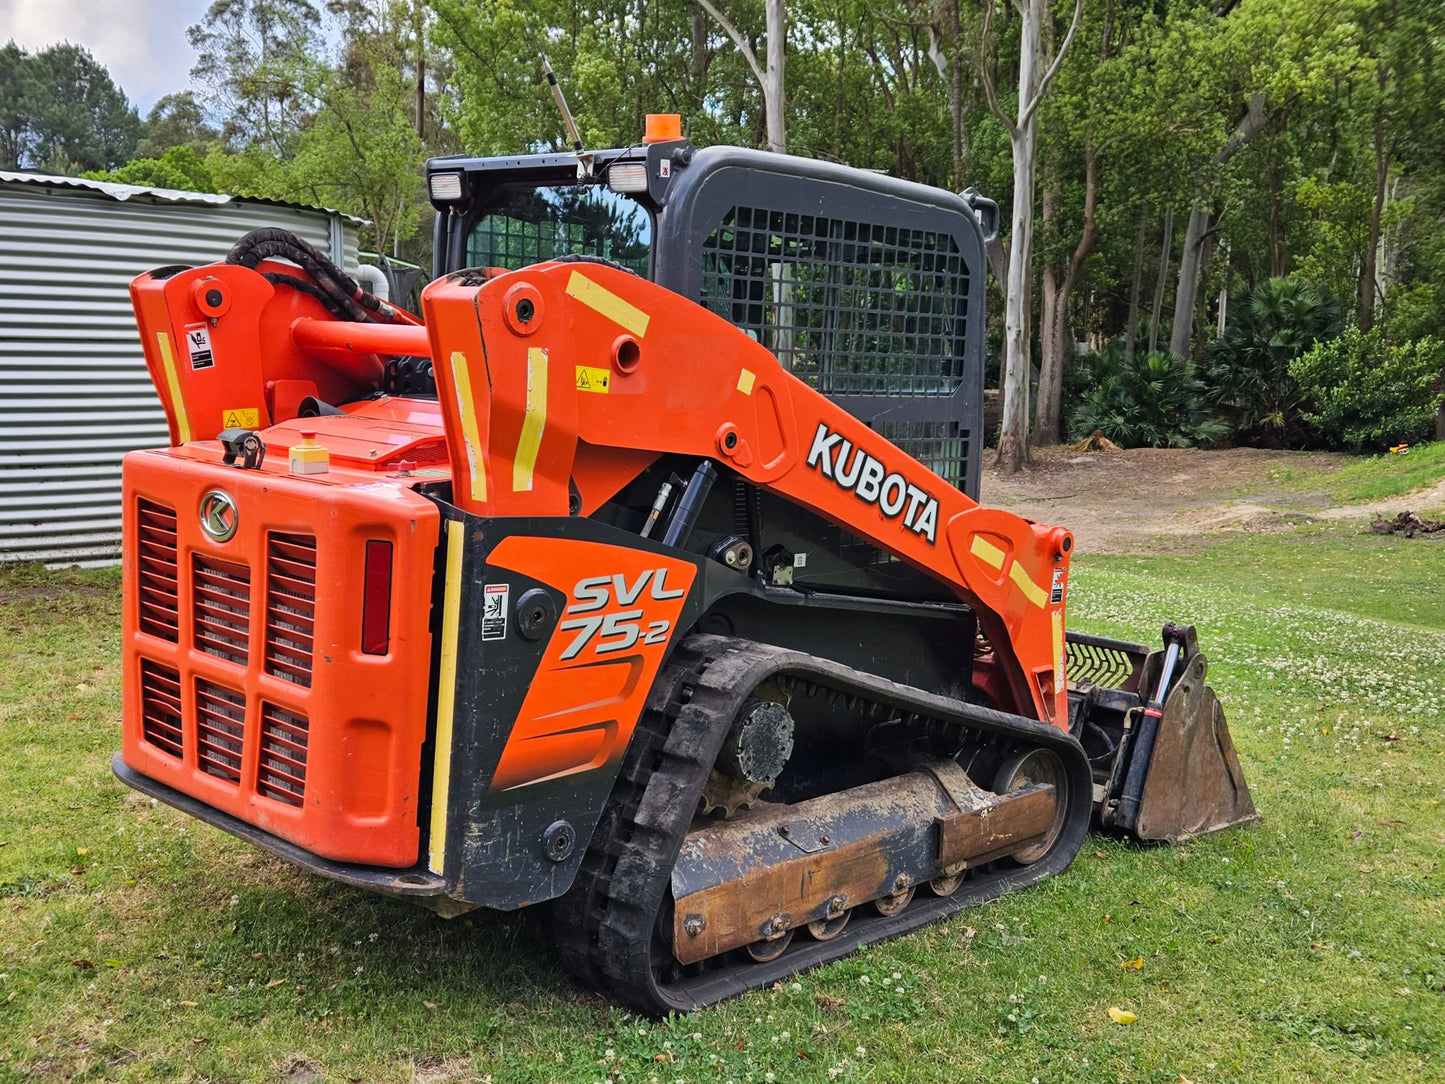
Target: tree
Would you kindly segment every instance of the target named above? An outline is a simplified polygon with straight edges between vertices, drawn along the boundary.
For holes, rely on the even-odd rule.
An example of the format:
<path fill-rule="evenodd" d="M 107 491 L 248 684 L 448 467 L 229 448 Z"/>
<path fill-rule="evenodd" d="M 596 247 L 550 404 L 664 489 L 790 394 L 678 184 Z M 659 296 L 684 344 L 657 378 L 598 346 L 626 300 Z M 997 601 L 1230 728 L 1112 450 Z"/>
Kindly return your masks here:
<path fill-rule="evenodd" d="M 306 73 L 321 53 L 320 14 L 311 0 L 213 0 L 200 22 L 187 29 L 187 39 L 199 56 L 190 76 L 206 90 L 208 107 L 223 119 L 222 138 L 235 147 L 257 142 L 277 154 L 285 155 L 286 141 L 303 122 L 306 105 L 304 86 Z"/>
<path fill-rule="evenodd" d="M 784 74 L 786 26 L 786 15 L 782 0 L 765 0 L 766 69 L 761 66 L 752 43 L 708 0 L 698 0 L 699 4 L 713 17 L 733 41 L 746 60 L 757 81 L 763 99 L 766 124 L 766 149 L 779 153 L 786 151 Z"/>
<path fill-rule="evenodd" d="M 136 154 L 138 158 L 159 158 L 171 148 L 186 146 L 200 153 L 219 137 L 219 133 L 207 123 L 204 112 L 193 90 L 188 90 L 164 95 L 156 101 L 146 119 L 144 136 L 137 145 Z"/>
<path fill-rule="evenodd" d="M 1009 257 L 1005 293 L 1005 369 L 1003 383 L 1003 415 L 998 454 L 998 464 L 1005 472 L 1016 473 L 1028 459 L 1030 351 L 1029 303 L 1030 299 L 1029 277 L 1034 219 L 1035 158 L 1038 111 L 1071 46 L 1082 15 L 1083 0 L 1075 0 L 1073 16 L 1065 36 L 1049 66 L 1044 47 L 1044 24 L 1050 13 L 1047 0 L 1018 0 L 1020 39 L 1017 114 L 1011 118 L 1000 107 L 989 64 L 981 63 L 982 82 L 991 112 L 1001 121 L 1009 135 L 1014 179 Z M 993 12 L 993 0 L 987 0 L 984 40 L 987 44 Z"/>
<path fill-rule="evenodd" d="M 109 168 L 130 159 L 141 127 L 138 114 L 104 68 L 84 48 L 65 42 L 29 55 L 10 41 L 0 53 L 0 133 L 7 168 L 29 168 L 59 172 Z"/>
<path fill-rule="evenodd" d="M 1373 326 L 1376 303 L 1381 299 L 1377 280 L 1378 260 L 1389 179 L 1401 143 L 1423 122 L 1427 114 L 1438 113 L 1445 88 L 1445 77 L 1436 70 L 1435 47 L 1445 26 L 1439 4 L 1425 0 L 1378 0 L 1362 20 L 1362 48 L 1373 63 L 1373 76 L 1365 81 L 1374 177 L 1368 234 L 1363 247 L 1357 303 L 1357 326 L 1366 333 Z"/>
<path fill-rule="evenodd" d="M 88 179 L 147 187 L 199 192 L 216 192 L 216 183 L 205 161 L 193 146 L 181 145 L 168 148 L 159 158 L 137 158 L 114 170 L 86 172 L 83 176 Z"/>
<path fill-rule="evenodd" d="M 0 166 L 6 169 L 18 169 L 28 157 L 33 141 L 29 105 L 32 95 L 30 84 L 33 77 L 30 56 L 12 40 L 0 48 Z"/>
<path fill-rule="evenodd" d="M 1175 99 L 1183 111 L 1193 115 L 1203 135 L 1196 173 L 1200 180 L 1193 197 L 1181 255 L 1169 349 L 1173 354 L 1187 354 L 1190 349 L 1204 242 L 1211 230 L 1215 193 L 1230 161 L 1270 124 L 1283 123 L 1288 111 L 1303 99 L 1316 97 L 1358 70 L 1352 17 L 1355 0 L 1240 0 L 1227 4 L 1220 15 L 1210 12 L 1180 21 L 1163 59 L 1187 79 Z"/>

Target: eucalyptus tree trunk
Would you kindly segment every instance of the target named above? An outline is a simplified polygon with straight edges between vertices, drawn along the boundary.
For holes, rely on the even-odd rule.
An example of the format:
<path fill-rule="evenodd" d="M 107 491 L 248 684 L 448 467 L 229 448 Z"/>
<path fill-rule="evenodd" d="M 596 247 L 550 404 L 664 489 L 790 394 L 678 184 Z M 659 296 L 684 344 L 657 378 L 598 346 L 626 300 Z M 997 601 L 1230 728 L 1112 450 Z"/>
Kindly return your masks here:
<path fill-rule="evenodd" d="M 1048 0 L 1017 0 L 1016 6 L 1021 16 L 1018 96 L 1019 110 L 1016 119 L 1002 113 L 986 64 L 981 74 L 991 110 L 1002 120 L 1010 136 L 1014 182 L 1010 248 L 1005 287 L 1005 364 L 1002 384 L 1003 406 L 998 455 L 998 466 L 1007 473 L 1017 473 L 1028 461 L 1031 352 L 1030 347 L 1030 270 L 1033 233 L 1038 111 L 1073 41 L 1081 17 L 1083 0 L 1077 0 L 1070 27 L 1048 71 L 1040 73 L 1044 62 L 1043 25 L 1050 11 Z M 985 12 L 985 41 L 992 12 L 991 5 Z"/>
<path fill-rule="evenodd" d="M 1039 376 L 1036 437 L 1039 444 L 1057 444 L 1061 436 L 1061 413 L 1062 369 L 1067 351 L 1069 328 L 1068 311 L 1071 298 L 1085 263 L 1098 239 L 1097 204 L 1099 154 L 1092 148 L 1086 148 L 1083 231 L 1067 268 L 1061 275 L 1053 268 L 1045 268 L 1042 293 L 1041 363 Z M 1053 208 L 1046 206 L 1052 195 L 1046 188 L 1044 219 L 1052 218 L 1050 211 L 1057 212 L 1057 189 L 1052 192 Z"/>
<path fill-rule="evenodd" d="M 786 14 L 783 0 L 765 0 L 765 68 L 749 41 L 725 15 L 709 0 L 698 0 L 699 5 L 708 12 L 735 44 L 750 67 L 759 86 L 763 101 L 766 150 L 784 154 L 786 148 L 786 139 L 784 77 L 786 33 Z"/>
<path fill-rule="evenodd" d="M 1142 281 L 1144 254 L 1150 210 L 1149 202 L 1145 201 L 1141 203 L 1136 233 L 1136 238 L 1124 351 L 1125 362 L 1132 362 L 1135 354 L 1135 342 L 1140 314 L 1140 298 Z"/>
<path fill-rule="evenodd" d="M 767 122 L 767 149 L 779 153 L 786 152 L 784 79 L 786 20 L 783 0 L 766 0 L 765 10 L 766 22 L 766 67 L 763 91 Z"/>
<path fill-rule="evenodd" d="M 1147 348 L 1149 354 L 1156 353 L 1158 345 L 1158 336 L 1162 312 L 1165 284 L 1172 251 L 1173 221 L 1173 206 L 1165 207 L 1161 237 L 1160 258 L 1158 272 L 1156 277 Z"/>
<path fill-rule="evenodd" d="M 1194 200 L 1182 250 L 1169 352 L 1182 356 L 1189 354 L 1203 245 L 1211 216 L 1210 199 L 1205 185 L 1201 183 Z M 1228 161 L 1264 128 L 1269 118 L 1263 92 L 1252 96 L 1243 116 L 1226 142 L 1212 157 L 1212 166 L 1216 169 Z"/>

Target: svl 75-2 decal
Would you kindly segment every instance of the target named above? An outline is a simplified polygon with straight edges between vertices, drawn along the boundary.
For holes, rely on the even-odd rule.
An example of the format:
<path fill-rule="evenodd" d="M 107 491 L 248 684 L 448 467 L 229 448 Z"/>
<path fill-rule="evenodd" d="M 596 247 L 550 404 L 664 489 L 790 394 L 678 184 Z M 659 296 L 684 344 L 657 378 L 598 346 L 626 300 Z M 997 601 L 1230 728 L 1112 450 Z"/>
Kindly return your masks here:
<path fill-rule="evenodd" d="M 662 601 L 680 598 L 686 594 L 684 589 L 669 589 L 666 585 L 667 568 L 643 570 L 631 584 L 624 573 L 582 578 L 572 589 L 573 603 L 565 610 L 569 618 L 558 625 L 560 631 L 576 631 L 577 635 L 560 654 L 561 661 L 576 658 L 590 643 L 594 652 L 600 655 L 630 649 L 640 642 L 648 645 L 665 643 L 671 630 L 671 622 L 667 620 L 645 620 L 645 611 L 642 607 L 608 610 L 609 606 L 632 607 L 646 592 L 648 599 Z"/>

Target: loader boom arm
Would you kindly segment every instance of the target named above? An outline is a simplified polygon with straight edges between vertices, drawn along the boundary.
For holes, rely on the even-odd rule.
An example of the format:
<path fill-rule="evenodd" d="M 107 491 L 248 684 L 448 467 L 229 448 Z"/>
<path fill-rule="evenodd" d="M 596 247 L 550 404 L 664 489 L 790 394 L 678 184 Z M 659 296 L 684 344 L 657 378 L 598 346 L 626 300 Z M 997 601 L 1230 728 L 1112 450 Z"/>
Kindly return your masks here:
<path fill-rule="evenodd" d="M 1043 527 L 1004 511 L 983 507 L 784 369 L 774 355 L 741 331 L 689 300 L 620 269 L 597 262 L 557 261 L 482 282 L 466 271 L 433 283 L 422 296 L 460 507 L 481 516 L 567 516 L 574 486 L 586 516 L 661 453 L 690 455 L 718 460 L 757 486 L 784 496 L 947 584 L 974 610 L 988 645 L 980 654 L 975 680 L 1016 713 L 1067 727 L 1063 613 L 1072 540 L 1067 529 Z"/>

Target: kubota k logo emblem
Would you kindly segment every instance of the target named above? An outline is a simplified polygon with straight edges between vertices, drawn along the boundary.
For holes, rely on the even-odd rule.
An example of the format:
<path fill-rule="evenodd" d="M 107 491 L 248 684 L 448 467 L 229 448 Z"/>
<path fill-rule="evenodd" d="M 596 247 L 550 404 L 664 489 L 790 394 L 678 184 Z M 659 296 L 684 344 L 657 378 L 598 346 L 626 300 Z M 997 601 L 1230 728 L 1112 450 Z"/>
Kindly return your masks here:
<path fill-rule="evenodd" d="M 238 512 L 234 499 L 223 490 L 211 490 L 203 495 L 200 506 L 200 524 L 205 534 L 214 541 L 224 543 L 235 535 L 238 525 Z"/>

